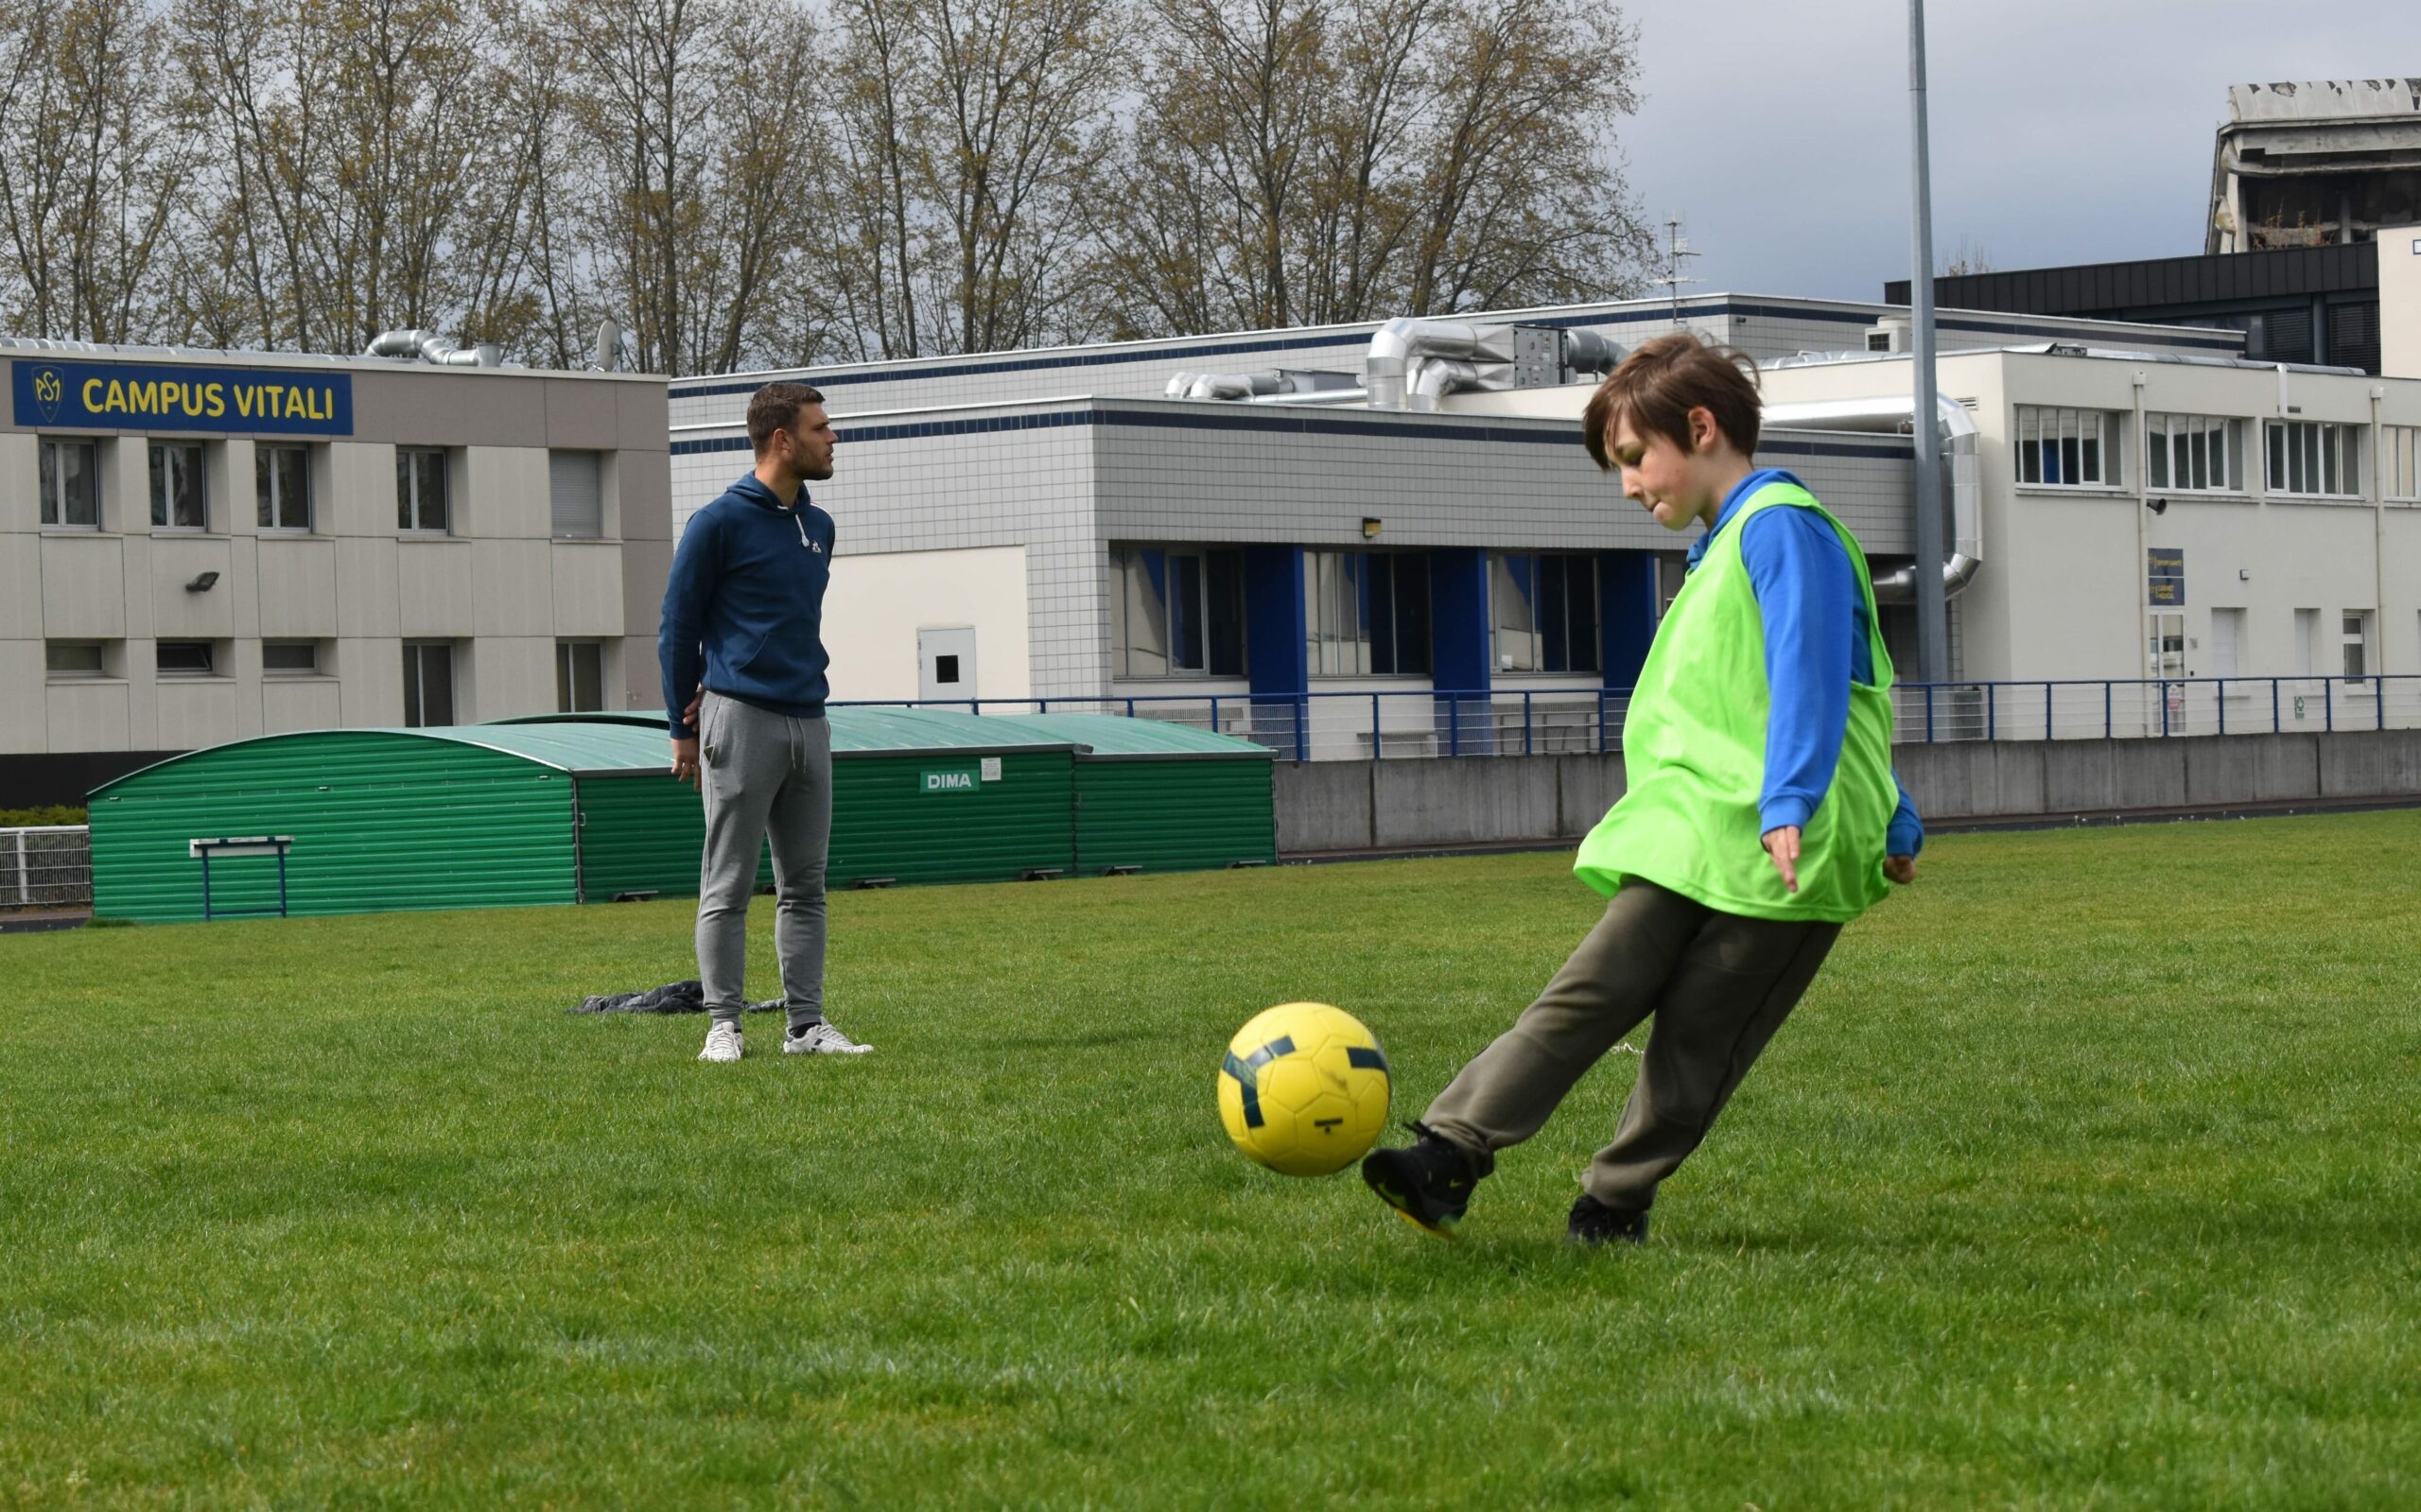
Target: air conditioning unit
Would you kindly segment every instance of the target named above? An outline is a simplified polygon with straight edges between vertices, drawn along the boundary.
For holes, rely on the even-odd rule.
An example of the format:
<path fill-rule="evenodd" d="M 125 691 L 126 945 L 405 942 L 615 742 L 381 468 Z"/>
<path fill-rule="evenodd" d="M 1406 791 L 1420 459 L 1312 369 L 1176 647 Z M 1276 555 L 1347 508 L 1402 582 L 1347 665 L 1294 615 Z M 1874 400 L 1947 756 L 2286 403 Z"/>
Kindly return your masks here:
<path fill-rule="evenodd" d="M 1911 349 L 1910 322 L 1907 316 L 1886 317 L 1867 329 L 1865 335 L 1865 350 L 1872 353 L 1905 353 Z"/>

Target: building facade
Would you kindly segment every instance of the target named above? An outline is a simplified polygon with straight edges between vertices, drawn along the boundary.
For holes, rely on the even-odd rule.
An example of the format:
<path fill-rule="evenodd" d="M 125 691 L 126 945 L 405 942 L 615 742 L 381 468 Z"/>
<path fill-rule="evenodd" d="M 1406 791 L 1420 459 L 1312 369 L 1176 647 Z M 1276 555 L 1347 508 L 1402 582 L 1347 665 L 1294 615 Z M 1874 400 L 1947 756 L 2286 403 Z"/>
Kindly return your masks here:
<path fill-rule="evenodd" d="M 1222 727 L 1262 734 L 1307 698 L 1331 753 L 1436 743 L 1440 692 L 1478 703 L 1587 696 L 1629 686 L 1687 540 L 1664 532 L 1595 470 L 1545 389 L 1445 398 L 1434 412 L 1370 408 L 1358 385 L 1377 324 L 674 382 L 671 443 L 675 521 L 709 500 L 749 465 L 743 407 L 759 382 L 791 377 L 822 389 L 841 437 L 837 477 L 815 494 L 838 519 L 838 558 L 825 620 L 836 698 L 1107 699 L 1220 704 Z M 1718 295 L 1471 318 L 1541 332 L 1581 331 L 1632 343 L 1680 323 L 1768 359 L 1905 345 L 1906 313 L 1881 304 Z M 1773 426 L 1762 455 L 1802 473 L 1887 565 L 1911 550 L 1906 417 L 1859 435 Z M 2203 356 L 2240 352 L 2238 333 L 1952 311 L 1943 318 L 1946 343 L 2086 338 Z M 1233 370 L 1317 381 L 1253 404 L 1166 396 L 1174 376 Z M 1459 749 L 1460 708 L 1449 708 L 1447 743 Z M 1898 610 L 1886 611 L 1887 636 L 1906 638 Z"/>
<path fill-rule="evenodd" d="M 674 382 L 671 451 L 676 522 L 747 469 L 744 403 L 761 381 L 792 377 L 822 389 L 841 437 L 837 476 L 815 495 L 838 520 L 838 558 L 824 618 L 837 699 L 1094 700 L 1198 721 L 1277 740 L 1325 756 L 1465 749 L 1508 707 L 1546 703 L 1573 721 L 1591 721 L 1632 681 L 1688 542 L 1660 529 L 1589 461 L 1572 420 L 1594 379 L 1443 397 L 1429 410 L 1372 407 L 1361 384 L 1376 324 Z M 1906 345 L 1906 312 L 1881 304 L 1717 295 L 1470 318 L 1472 322 L 1637 341 L 1681 324 L 1770 360 L 1801 363 Z M 1906 409 L 1855 430 L 1806 427 L 1777 410 L 1760 458 L 1798 472 L 1858 534 L 1880 570 L 1905 564 L 1913 547 Z M 2176 355 L 2226 357 L 2242 350 L 2238 332 L 1951 311 L 1942 318 L 1946 346 L 2087 338 Z M 1167 395 L 1177 374 L 1233 373 L 1298 387 L 1247 403 Z M 1906 648 L 1911 624 L 1897 604 L 1884 609 L 1886 640 Z"/>
<path fill-rule="evenodd" d="M 661 378 L 396 361 L 18 342 L 8 346 L 12 403 L 0 437 L 0 805 L 78 801 L 96 783 L 170 753 L 258 735 L 318 727 L 444 724 L 540 710 L 655 704 L 653 640 L 671 545 L 665 384 Z"/>

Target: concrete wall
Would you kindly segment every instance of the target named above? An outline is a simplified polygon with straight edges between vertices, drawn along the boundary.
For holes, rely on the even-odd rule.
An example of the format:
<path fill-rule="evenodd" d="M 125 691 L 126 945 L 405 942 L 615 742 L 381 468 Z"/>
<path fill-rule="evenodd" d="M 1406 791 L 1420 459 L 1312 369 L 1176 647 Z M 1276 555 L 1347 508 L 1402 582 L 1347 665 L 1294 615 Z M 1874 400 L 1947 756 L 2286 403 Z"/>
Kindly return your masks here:
<path fill-rule="evenodd" d="M 1903 745 L 1895 749 L 1895 766 L 1920 810 L 1931 820 L 2050 818 L 2121 811 L 2421 796 L 2421 730 L 2327 734 L 2285 734 L 2174 739 Z M 1283 854 L 1578 839 L 1623 792 L 1620 756 L 1611 755 L 1279 764 L 1276 790 L 1279 845 Z"/>

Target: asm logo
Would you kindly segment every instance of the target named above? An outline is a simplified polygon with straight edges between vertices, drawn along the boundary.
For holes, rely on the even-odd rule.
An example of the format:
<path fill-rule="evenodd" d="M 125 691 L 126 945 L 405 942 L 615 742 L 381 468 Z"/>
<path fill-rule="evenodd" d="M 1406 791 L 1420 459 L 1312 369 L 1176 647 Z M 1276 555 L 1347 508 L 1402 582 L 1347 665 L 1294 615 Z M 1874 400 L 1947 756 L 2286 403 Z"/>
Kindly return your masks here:
<path fill-rule="evenodd" d="M 55 369 L 44 368 L 34 375 L 33 386 L 37 405 L 45 420 L 55 420 L 63 391 L 62 379 Z"/>

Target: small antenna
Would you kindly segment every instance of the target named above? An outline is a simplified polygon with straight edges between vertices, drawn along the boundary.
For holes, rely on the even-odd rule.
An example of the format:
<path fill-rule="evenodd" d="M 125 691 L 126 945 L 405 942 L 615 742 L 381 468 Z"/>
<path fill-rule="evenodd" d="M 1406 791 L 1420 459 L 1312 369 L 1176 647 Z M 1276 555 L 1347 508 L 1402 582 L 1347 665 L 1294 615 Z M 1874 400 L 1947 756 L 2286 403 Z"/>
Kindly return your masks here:
<path fill-rule="evenodd" d="M 619 322 L 610 315 L 606 315 L 601 321 L 593 355 L 592 369 L 596 371 L 614 372 L 618 367 L 623 329 Z"/>
<path fill-rule="evenodd" d="M 1668 287 L 1672 322 L 1677 328 L 1683 323 L 1680 306 L 1680 291 L 1682 285 L 1698 283 L 1698 279 L 1683 276 L 1681 271 L 1681 259 L 1702 255 L 1688 247 L 1680 218 L 1669 218 L 1665 223 L 1668 235 L 1666 270 L 1663 275 L 1651 281 Z"/>

